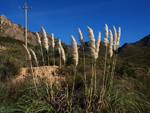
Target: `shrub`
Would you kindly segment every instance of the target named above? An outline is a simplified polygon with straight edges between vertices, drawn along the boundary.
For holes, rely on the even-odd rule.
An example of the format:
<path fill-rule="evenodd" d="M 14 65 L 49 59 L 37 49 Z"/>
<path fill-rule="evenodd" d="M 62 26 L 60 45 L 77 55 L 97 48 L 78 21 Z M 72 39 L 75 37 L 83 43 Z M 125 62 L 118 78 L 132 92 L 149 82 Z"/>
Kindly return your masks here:
<path fill-rule="evenodd" d="M 20 70 L 22 66 L 20 61 L 17 59 L 10 56 L 4 55 L 0 55 L 0 71 L 1 81 L 5 81 L 6 79 L 7 78 L 12 77 L 19 74 Z"/>

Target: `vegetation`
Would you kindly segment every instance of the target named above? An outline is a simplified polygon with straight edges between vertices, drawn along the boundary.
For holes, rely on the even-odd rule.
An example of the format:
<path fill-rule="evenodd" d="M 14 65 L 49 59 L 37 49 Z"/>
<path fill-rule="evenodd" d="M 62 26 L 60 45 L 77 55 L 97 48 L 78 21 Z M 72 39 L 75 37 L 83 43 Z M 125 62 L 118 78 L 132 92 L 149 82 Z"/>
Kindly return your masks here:
<path fill-rule="evenodd" d="M 74 37 L 71 36 L 73 43 L 72 50 L 67 46 L 60 41 L 52 46 L 54 47 L 48 47 L 47 42 L 43 44 L 34 47 L 29 45 L 30 50 L 24 46 L 26 50 L 20 45 L 20 41 L 9 38 L 14 41 L 3 40 L 3 42 L 8 44 L 8 48 L 12 47 L 11 49 L 7 49 L 1 52 L 0 57 L 0 73 L 1 77 L 0 86 L 0 112 L 25 112 L 29 113 L 42 112 L 48 112 L 52 113 L 57 112 L 69 112 L 74 113 L 78 112 L 82 113 L 94 112 L 115 113 L 117 112 L 122 113 L 126 112 L 133 113 L 146 113 L 150 112 L 150 77 L 145 74 L 141 76 L 137 76 L 136 69 L 140 66 L 144 73 L 148 71 L 149 63 L 144 63 L 142 60 L 138 63 L 135 59 L 145 59 L 149 62 L 149 54 L 144 52 L 150 48 L 142 47 L 135 49 L 135 56 L 132 50 L 127 52 L 117 54 L 118 42 L 120 37 L 116 37 L 120 35 L 120 31 L 118 31 L 118 35 L 115 35 L 116 31 L 114 26 L 114 39 L 116 38 L 116 42 L 114 42 L 116 48 L 113 48 L 111 41 L 109 43 L 108 36 L 108 28 L 105 24 L 105 35 L 104 46 L 100 47 L 100 50 L 98 50 L 99 46 L 95 45 L 93 32 L 91 28 L 88 27 L 90 39 L 94 43 L 90 43 L 88 48 L 83 41 L 81 30 L 79 28 L 79 34 L 81 45 L 77 53 L 77 44 Z M 50 80 L 52 75 L 49 75 L 50 78 L 42 78 L 39 76 L 35 76 L 33 67 L 48 66 L 56 64 L 61 70 L 56 74 L 54 70 L 54 76 L 65 77 L 64 82 L 60 79 L 59 83 L 53 82 L 53 84 Z M 23 82 L 17 81 L 15 85 L 12 80 L 17 76 L 22 66 L 27 66 L 31 68 L 28 70 L 29 74 Z M 27 51 L 29 60 L 25 60 L 25 55 Z M 44 36 L 47 38 L 44 32 L 45 32 L 43 28 L 41 28 Z M 30 49 L 32 49 L 36 56 L 32 53 Z M 58 44 L 62 44 L 62 48 Z M 63 54 L 62 49 L 65 49 Z M 109 50 L 107 53 L 107 46 Z M 59 52 L 59 47 L 61 48 Z M 63 57 L 66 56 L 66 59 Z M 90 52 L 92 56 L 89 54 Z"/>

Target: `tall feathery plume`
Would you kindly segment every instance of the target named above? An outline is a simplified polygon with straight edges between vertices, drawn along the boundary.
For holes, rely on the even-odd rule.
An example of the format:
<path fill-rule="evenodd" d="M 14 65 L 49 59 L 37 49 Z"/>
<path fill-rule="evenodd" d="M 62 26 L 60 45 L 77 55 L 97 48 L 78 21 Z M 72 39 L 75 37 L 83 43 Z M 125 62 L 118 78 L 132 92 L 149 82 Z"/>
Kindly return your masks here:
<path fill-rule="evenodd" d="M 95 94 L 97 91 L 96 87 L 97 89 L 97 84 L 96 73 L 96 61 L 98 57 L 99 49 L 100 43 L 101 33 L 99 32 L 96 43 L 95 55 L 94 60 L 95 58 L 95 63 L 94 67 L 95 71 L 94 69 L 95 73 L 94 71 L 95 75 Z"/>
<path fill-rule="evenodd" d="M 52 45 L 53 49 L 55 45 L 54 38 L 54 34 L 52 32 Z"/>
<path fill-rule="evenodd" d="M 117 44 L 119 47 L 119 43 L 121 34 L 121 28 L 119 27 L 118 31 Z"/>
<path fill-rule="evenodd" d="M 75 38 L 71 35 L 72 40 L 71 44 L 72 42 L 72 52 L 75 66 L 75 69 L 76 70 L 76 68 L 78 64 L 78 51 L 77 44 Z M 74 76 L 73 85 L 72 92 L 71 105 L 72 108 L 73 93 L 74 91 L 75 86 L 74 88 L 75 84 L 75 79 L 76 71 L 75 71 Z"/>
<path fill-rule="evenodd" d="M 98 57 L 99 49 L 100 43 L 101 33 L 99 31 L 99 34 L 97 38 L 96 45 L 95 55 L 95 59 L 99 58 Z"/>
<path fill-rule="evenodd" d="M 33 69 L 31 59 L 31 55 L 29 51 L 25 45 L 23 43 L 22 45 L 24 48 L 28 56 L 28 60 L 30 61 L 30 65 L 32 76 L 33 76 L 33 80 L 37 94 L 38 94 L 38 89 L 37 91 L 36 83 L 34 77 Z"/>
<path fill-rule="evenodd" d="M 90 38 L 90 45 L 92 57 L 95 58 L 95 49 L 96 49 L 95 45 L 95 41 L 93 31 L 90 27 L 87 26 L 89 34 L 88 35 Z"/>
<path fill-rule="evenodd" d="M 28 60 L 32 61 L 31 60 L 31 55 L 29 51 L 25 45 L 23 43 L 22 45 L 24 48 L 28 56 Z"/>
<path fill-rule="evenodd" d="M 29 49 L 31 52 L 35 60 L 36 64 L 38 68 L 38 70 L 39 70 L 37 58 L 35 52 L 31 49 Z M 36 77 L 38 76 L 36 75 L 35 75 Z M 40 77 L 41 77 L 41 76 L 40 75 Z"/>
<path fill-rule="evenodd" d="M 92 72 L 91 83 L 91 87 L 90 85 L 91 89 L 90 94 L 90 99 L 92 97 L 93 87 L 94 80 L 93 82 L 94 78 L 94 74 L 95 76 L 96 79 L 96 60 L 95 58 L 96 54 L 95 39 L 94 37 L 93 30 L 89 27 L 87 26 L 89 34 L 88 35 L 90 38 L 90 46 L 91 54 L 95 61 L 93 62 L 92 60 Z M 96 92 L 96 80 L 95 78 L 95 94 Z M 90 107 L 91 104 L 91 100 L 89 105 Z"/>
<path fill-rule="evenodd" d="M 46 49 L 48 52 L 48 46 L 49 48 L 48 44 L 48 40 L 47 35 L 43 27 L 40 27 L 42 31 L 42 33 L 43 39 L 42 44 Z"/>
<path fill-rule="evenodd" d="M 109 41 L 108 38 L 108 27 L 106 23 L 104 28 L 105 30 L 105 31 L 104 45 L 106 46 L 105 58 L 104 69 L 103 82 L 103 87 L 101 91 L 102 96 L 101 96 L 100 100 L 102 100 L 105 93 L 105 92 L 106 88 L 105 90 L 106 77 L 105 75 L 106 71 L 106 67 L 107 57 L 107 53 L 108 49 L 107 51 L 108 47 L 107 49 Z"/>
<path fill-rule="evenodd" d="M 31 52 L 34 58 L 37 65 L 38 67 L 38 63 L 37 58 L 35 52 L 31 49 L 29 49 Z"/>
<path fill-rule="evenodd" d="M 78 50 L 76 41 L 72 35 L 71 34 L 72 42 L 72 48 L 73 58 L 75 62 L 75 66 L 79 65 L 78 64 Z"/>
<path fill-rule="evenodd" d="M 83 38 L 80 28 L 78 28 L 78 32 L 80 40 L 80 42 L 83 48 L 84 44 Z"/>
<path fill-rule="evenodd" d="M 84 76 L 85 90 L 85 94 L 87 99 L 87 87 L 86 80 L 87 82 L 86 77 L 85 63 L 85 58 L 84 45 L 83 37 L 81 32 L 80 28 L 78 28 L 78 32 L 80 41 L 83 51 L 83 58 L 84 72 Z"/>
<path fill-rule="evenodd" d="M 109 42 L 108 37 L 108 27 L 106 23 L 105 25 L 105 29 L 104 27 L 105 31 L 105 34 L 104 43 L 107 48 Z"/>
<path fill-rule="evenodd" d="M 118 47 L 117 44 L 117 34 L 115 26 L 113 26 L 114 36 L 114 43 L 113 47 L 114 51 L 116 51 Z"/>
<path fill-rule="evenodd" d="M 114 70 L 115 70 L 115 66 L 116 66 L 116 60 L 117 60 L 118 45 L 119 46 L 120 36 L 121 36 L 121 28 L 119 27 L 119 29 L 118 29 L 118 36 L 116 36 L 116 44 L 115 45 L 116 46 L 115 49 L 114 49 L 116 54 L 115 55 L 113 60 L 112 73 L 111 73 L 111 81 L 110 81 L 110 86 L 112 87 L 113 86 Z M 116 32 L 116 31 L 115 31 Z M 116 34 L 117 34 L 117 33 Z"/>
<path fill-rule="evenodd" d="M 64 60 L 64 65 L 66 61 L 65 52 L 61 44 L 61 40 L 59 38 L 59 43 L 60 51 L 62 55 L 62 59 Z"/>
<path fill-rule="evenodd" d="M 41 40 L 39 35 L 36 31 L 35 33 L 37 38 L 38 38 L 38 42 L 41 47 Z"/>
<path fill-rule="evenodd" d="M 58 51 L 60 55 L 61 53 L 61 40 L 59 38 L 58 47 Z"/>
<path fill-rule="evenodd" d="M 53 59 L 54 65 L 53 63 L 54 67 L 54 77 L 55 75 L 55 57 L 54 48 L 55 44 L 54 39 L 54 34 L 52 32 L 52 42 L 51 40 L 53 51 Z M 55 84 L 56 82 L 56 76 L 55 78 Z"/>
<path fill-rule="evenodd" d="M 52 32 L 52 45 L 53 51 L 53 55 L 54 67 L 55 67 L 55 59 L 54 48 L 55 44 L 54 39 L 54 34 Z M 55 74 L 55 68 L 54 69 L 54 76 Z"/>
<path fill-rule="evenodd" d="M 63 48 L 64 47 L 61 47 L 62 57 L 64 61 L 64 65 L 66 61 L 65 52 Z"/>
<path fill-rule="evenodd" d="M 47 51 L 47 61 L 48 67 L 50 65 L 49 62 L 48 47 L 49 48 L 47 35 L 43 27 L 40 27 L 42 31 L 42 35 L 43 41 L 42 39 L 42 44 L 45 48 Z M 50 84 L 51 92 L 53 92 L 52 86 L 52 85 L 51 81 Z M 50 81 L 51 79 L 51 75 L 50 71 L 51 72 L 49 68 L 49 75 L 50 73 L 49 78 Z M 48 92 L 48 82 L 46 86 L 47 86 L 47 94 Z M 53 97 L 53 93 L 52 94 L 52 99 Z M 48 95 L 49 95 L 49 94 L 48 93 Z"/>
<path fill-rule="evenodd" d="M 110 34 L 110 38 L 109 49 L 108 51 L 110 55 L 110 59 L 112 57 L 113 53 L 113 37 L 112 32 L 113 31 L 109 30 Z"/>
<path fill-rule="evenodd" d="M 58 46 L 58 50 L 60 57 L 60 70 L 61 68 L 61 52 L 62 54 L 61 49 L 61 40 L 59 38 Z"/>

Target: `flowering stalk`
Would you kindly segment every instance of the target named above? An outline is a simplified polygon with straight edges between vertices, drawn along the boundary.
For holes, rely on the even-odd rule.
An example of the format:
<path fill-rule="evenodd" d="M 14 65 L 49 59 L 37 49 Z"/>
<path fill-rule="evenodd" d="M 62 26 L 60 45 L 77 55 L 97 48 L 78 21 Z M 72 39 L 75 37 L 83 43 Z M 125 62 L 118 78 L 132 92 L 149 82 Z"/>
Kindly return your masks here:
<path fill-rule="evenodd" d="M 55 75 L 55 59 L 54 48 L 55 44 L 54 39 L 54 34 L 52 32 L 52 45 L 53 51 L 53 55 L 54 67 L 54 77 Z M 56 76 L 55 78 L 55 84 L 56 82 Z"/>
<path fill-rule="evenodd" d="M 99 31 L 99 34 L 97 38 L 96 45 L 95 55 L 95 59 L 99 58 L 98 57 L 99 50 L 101 37 L 101 33 Z"/>
<path fill-rule="evenodd" d="M 54 48 L 55 44 L 54 39 L 54 34 L 52 32 L 52 45 L 53 51 L 53 55 L 54 67 L 55 65 L 55 61 Z"/>
<path fill-rule="evenodd" d="M 29 51 L 25 45 L 23 43 L 22 45 L 26 52 L 28 56 L 28 59 L 30 62 L 31 73 L 32 73 L 34 85 L 36 90 L 38 96 L 38 90 L 37 89 L 35 80 L 33 70 L 31 59 L 31 55 Z"/>
<path fill-rule="evenodd" d="M 42 39 L 42 44 L 47 51 L 47 54 L 48 64 L 49 66 L 49 59 L 48 52 L 48 48 L 49 48 L 47 35 L 43 27 L 40 27 L 42 31 L 42 37 L 43 41 Z"/>
<path fill-rule="evenodd" d="M 110 38 L 109 49 L 108 51 L 111 59 L 112 56 L 113 54 L 113 36 L 111 30 L 109 30 L 110 34 Z"/>
<path fill-rule="evenodd" d="M 114 70 L 115 70 L 116 60 L 117 60 L 118 45 L 119 46 L 120 36 L 121 36 L 121 28 L 119 27 L 119 29 L 118 29 L 118 36 L 115 36 L 116 37 L 116 41 L 114 46 L 115 48 L 114 48 L 114 51 L 115 51 L 115 56 L 114 55 L 113 66 L 112 66 L 112 73 L 111 75 L 113 79 L 113 76 L 114 76 Z M 111 85 L 113 85 L 113 81 L 111 82 Z M 116 30 L 113 31 L 116 32 Z M 116 35 L 117 35 L 117 32 Z M 115 33 L 114 33 L 115 34 Z"/>
<path fill-rule="evenodd" d="M 47 51 L 47 63 L 48 63 L 48 66 L 50 66 L 50 64 L 49 64 L 49 55 L 48 55 L 49 53 L 48 52 L 49 51 L 48 38 L 47 38 L 47 35 L 43 27 L 40 27 L 42 32 L 42 38 L 43 40 L 42 40 L 42 44 Z M 52 98 L 53 99 L 53 89 L 52 89 L 52 82 L 50 81 L 50 88 L 51 88 Z M 51 80 L 51 70 L 49 69 L 49 74 L 50 74 L 49 76 L 50 77 L 49 80 Z M 48 93 L 48 83 L 47 83 L 47 92 L 49 97 L 49 93 Z M 50 67 L 49 67 L 50 68 Z"/>
<path fill-rule="evenodd" d="M 52 32 L 52 47 L 53 49 L 55 45 L 54 38 L 54 34 Z"/>
<path fill-rule="evenodd" d="M 75 85 L 74 87 L 75 83 L 76 69 L 76 68 L 78 64 L 78 60 L 79 56 L 78 58 L 78 52 L 77 43 L 74 37 L 71 35 L 72 40 L 71 44 L 72 42 L 72 51 L 74 62 L 75 70 L 73 84 L 72 93 L 71 104 L 72 107 L 72 101 L 73 99 L 72 100 L 73 96 L 74 89 Z"/>
<path fill-rule="evenodd" d="M 61 44 L 61 40 L 60 43 L 60 47 L 62 56 L 63 62 L 64 60 L 64 64 L 65 66 L 66 59 L 65 52 Z"/>
<path fill-rule="evenodd" d="M 96 61 L 98 57 L 100 44 L 101 33 L 99 31 L 99 35 L 98 35 L 96 43 L 95 55 L 94 59 L 95 57 L 95 63 L 94 67 L 95 71 L 95 94 L 97 91 L 97 84 L 96 79 L 97 81 L 96 76 Z"/>
<path fill-rule="evenodd" d="M 42 45 L 46 48 L 47 52 L 49 47 L 48 44 L 48 40 L 47 35 L 43 27 L 40 27 L 42 31 L 42 38 L 43 36 Z"/>
<path fill-rule="evenodd" d="M 62 54 L 61 49 L 61 40 L 59 38 L 58 46 L 58 50 L 60 57 L 60 70 L 61 68 L 61 52 Z"/>
<path fill-rule="evenodd" d="M 36 31 L 35 33 L 37 38 L 38 38 L 38 42 L 41 47 L 41 40 L 39 35 Z"/>
<path fill-rule="evenodd" d="M 104 44 L 106 48 L 105 59 L 104 70 L 104 74 L 103 81 L 104 83 L 105 75 L 106 65 L 107 53 L 107 49 L 109 41 L 108 38 L 108 28 L 107 24 L 105 24 L 105 28 L 103 29 L 105 29 L 105 33 Z"/>
<path fill-rule="evenodd" d="M 38 67 L 38 63 L 37 58 L 35 53 L 31 48 L 30 50 L 34 58 L 37 65 Z"/>
<path fill-rule="evenodd" d="M 87 26 L 89 34 L 88 35 L 90 38 L 90 48 L 92 57 L 95 59 L 95 52 L 96 48 L 95 45 L 95 41 L 93 31 L 90 27 Z"/>
<path fill-rule="evenodd" d="M 78 31 L 80 42 L 83 48 L 84 48 L 84 43 L 82 34 L 80 28 L 78 28 Z"/>
<path fill-rule="evenodd" d="M 62 54 L 61 49 L 61 40 L 59 38 L 58 46 L 59 58 L 60 61 L 59 66 L 60 64 L 59 68 L 61 69 L 61 52 Z M 61 82 L 61 74 L 60 76 L 60 84 Z M 60 86 L 61 88 L 61 85 Z"/>
<path fill-rule="evenodd" d="M 114 41 L 113 50 L 116 51 L 118 47 L 117 42 L 117 34 L 115 26 L 113 26 L 113 30 L 114 34 L 113 32 L 114 36 Z"/>
<path fill-rule="evenodd" d="M 110 43 L 109 41 L 108 51 L 110 58 L 109 62 L 109 66 L 110 67 L 112 55 L 113 55 L 113 37 L 112 32 L 113 31 L 109 30 L 110 36 L 109 34 Z M 111 77 L 109 75 L 109 73 L 110 69 L 109 71 L 110 68 L 108 68 L 107 72 L 108 70 L 108 72 L 106 76 L 105 83 L 105 89 L 106 91 L 106 87 L 108 84 L 109 83 L 112 81 L 113 81 L 113 77 L 111 75 Z M 109 81 L 108 83 L 108 78 L 110 78 L 109 80 Z M 111 74 L 112 75 L 112 71 Z M 109 91 L 109 90 L 108 89 L 108 91 Z"/>
<path fill-rule="evenodd" d="M 85 64 L 85 57 L 84 44 L 83 38 L 80 28 L 78 28 L 78 32 L 81 45 L 82 45 L 83 53 L 83 57 L 84 71 L 84 76 L 85 90 L 85 95 L 87 96 L 87 88 L 86 81 L 86 77 Z M 86 97 L 86 98 L 87 98 L 88 97 Z"/>
<path fill-rule="evenodd" d="M 116 42 L 117 43 L 113 46 L 115 46 L 115 50 L 114 50 L 116 55 L 115 58 L 114 67 L 116 64 L 117 55 L 119 44 L 121 33 L 121 28 L 119 26 L 118 30 L 118 34 Z M 116 34 L 117 34 L 117 33 L 116 32 Z"/>
<path fill-rule="evenodd" d="M 91 50 L 91 54 L 92 56 L 95 59 L 95 53 L 97 53 L 95 51 L 96 50 L 96 47 L 95 47 L 95 39 L 94 38 L 93 30 L 90 27 L 87 26 L 89 34 L 88 35 L 90 37 L 90 50 Z M 93 76 L 94 76 L 94 73 L 93 73 L 93 68 L 92 69 L 91 87 L 93 87 Z M 93 67 L 93 63 L 92 63 L 92 67 Z M 92 91 L 93 91 L 93 88 L 92 88 Z M 92 61 L 92 62 L 94 62 Z"/>
<path fill-rule="evenodd" d="M 78 64 L 78 50 L 76 41 L 72 35 L 71 34 L 72 42 L 72 51 L 73 57 L 75 64 L 74 62 L 75 66 L 75 68 Z"/>
<path fill-rule="evenodd" d="M 90 27 L 87 26 L 89 34 L 88 35 L 90 37 L 90 50 L 91 50 L 91 55 L 94 58 L 92 59 L 92 77 L 91 77 L 91 86 L 90 86 L 90 92 L 89 92 L 90 94 L 89 94 L 90 101 L 89 101 L 87 109 L 89 109 L 91 105 L 91 101 L 92 101 L 92 95 L 93 95 L 93 85 L 94 85 L 93 80 L 94 79 L 94 74 L 96 74 L 94 73 L 94 67 L 96 66 L 94 65 L 95 63 L 93 62 L 93 59 L 95 59 L 95 55 L 96 55 L 95 39 L 94 38 L 93 30 Z M 96 61 L 96 60 L 95 60 Z M 94 65 L 94 66 L 93 66 Z M 96 75 L 95 76 L 96 76 Z"/>
<path fill-rule="evenodd" d="M 104 29 L 105 29 L 105 33 L 104 44 L 106 48 L 105 57 L 104 69 L 103 82 L 103 87 L 101 91 L 102 98 L 101 96 L 102 100 L 105 93 L 105 80 L 106 76 L 105 78 L 106 68 L 107 54 L 107 49 L 109 41 L 108 38 L 108 27 L 106 23 Z"/>
<path fill-rule="evenodd" d="M 41 54 L 42 58 L 43 66 L 45 66 L 44 60 L 42 47 L 41 43 L 41 39 L 38 33 L 36 32 L 35 32 L 37 39 L 38 37 L 38 42 L 40 46 Z"/>

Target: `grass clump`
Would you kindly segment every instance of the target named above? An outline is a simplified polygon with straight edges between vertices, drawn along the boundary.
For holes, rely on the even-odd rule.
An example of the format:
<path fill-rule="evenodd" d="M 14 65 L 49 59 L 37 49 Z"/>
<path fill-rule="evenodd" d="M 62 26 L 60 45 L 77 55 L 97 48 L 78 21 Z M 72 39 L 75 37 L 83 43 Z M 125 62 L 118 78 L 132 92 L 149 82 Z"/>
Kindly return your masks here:
<path fill-rule="evenodd" d="M 17 59 L 7 55 L 8 54 L 0 54 L 0 77 L 1 81 L 4 81 L 2 82 L 6 81 L 7 78 L 10 78 L 16 76 L 14 75 L 18 75 L 22 66 L 21 63 L 22 62 Z"/>
<path fill-rule="evenodd" d="M 99 33 L 97 42 L 96 40 L 95 42 L 93 30 L 89 27 L 87 27 L 89 32 L 90 42 L 90 55 L 85 54 L 89 52 L 85 51 L 85 45 L 82 34 L 80 29 L 78 29 L 79 35 L 80 40 L 82 48 L 82 52 L 78 52 L 78 47 L 75 39 L 71 34 L 72 42 L 72 54 L 68 53 L 62 44 L 60 39 L 58 47 L 54 44 L 56 44 L 52 38 L 52 47 L 49 47 L 47 37 L 45 31 L 41 26 L 44 40 L 40 42 L 40 38 L 37 34 L 40 46 L 36 46 L 35 49 L 29 51 L 28 48 L 24 47 L 29 57 L 30 72 L 32 76 L 29 76 L 26 80 L 29 82 L 17 83 L 22 87 L 10 87 L 10 92 L 8 92 L 6 97 L 10 97 L 10 94 L 17 92 L 15 97 L 19 97 L 15 103 L 15 107 L 13 107 L 14 112 L 33 112 L 37 113 L 42 112 L 58 113 L 63 112 L 73 113 L 77 112 L 86 113 L 90 112 L 99 113 L 110 113 L 116 112 L 123 113 L 127 112 L 132 113 L 145 113 L 150 111 L 150 105 L 149 96 L 145 96 L 145 91 L 149 90 L 149 81 L 145 81 L 147 85 L 146 86 L 136 78 L 133 78 L 132 72 L 128 71 L 124 72 L 126 70 L 128 70 L 128 68 L 132 68 L 132 65 L 125 63 L 121 68 L 116 68 L 117 53 L 118 49 L 121 32 L 120 27 L 117 34 L 115 28 L 113 25 L 114 33 L 113 35 L 110 29 L 108 33 L 108 27 L 106 23 L 105 28 L 105 35 L 104 42 L 105 54 L 103 54 L 104 58 L 100 61 L 102 57 L 99 57 L 99 50 L 101 53 L 100 44 L 100 31 Z M 35 76 L 33 65 L 38 67 L 41 66 L 48 66 L 48 72 L 45 68 L 45 74 L 40 76 L 46 76 L 47 74 L 47 78 Z M 54 74 L 50 73 L 51 69 L 50 65 L 58 65 L 60 70 L 56 75 L 55 70 L 54 69 Z M 58 83 L 55 78 L 54 82 L 52 82 L 52 76 L 56 77 L 57 76 L 60 78 Z M 100 62 L 102 62 L 105 65 L 100 65 Z M 62 80 L 61 77 L 65 77 L 65 80 Z M 129 76 L 125 76 L 126 72 Z M 114 41 L 112 40 L 114 35 Z M 33 55 L 30 54 L 31 51 Z M 123 76 L 118 76 L 120 74 Z M 3 101 L 6 100 L 2 98 Z M 34 58 L 34 60 L 31 59 Z"/>

